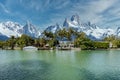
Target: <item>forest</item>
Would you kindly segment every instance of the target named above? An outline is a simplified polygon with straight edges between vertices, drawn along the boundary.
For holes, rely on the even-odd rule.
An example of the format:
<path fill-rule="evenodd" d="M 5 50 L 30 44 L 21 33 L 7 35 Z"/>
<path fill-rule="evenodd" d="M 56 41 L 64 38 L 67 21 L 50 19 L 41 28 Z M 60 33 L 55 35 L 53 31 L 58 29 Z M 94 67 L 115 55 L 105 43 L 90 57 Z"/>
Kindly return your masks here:
<path fill-rule="evenodd" d="M 3 49 L 9 49 L 14 50 L 16 48 L 23 49 L 23 47 L 28 46 L 34 46 L 38 48 L 42 48 L 43 47 L 47 44 L 49 44 L 49 47 L 55 49 L 57 45 L 58 46 L 60 44 L 59 41 L 69 41 L 74 44 L 74 48 L 81 48 L 83 50 L 88 50 L 103 49 L 115 48 L 119 48 L 120 46 L 120 38 L 113 35 L 111 35 L 107 37 L 106 37 L 102 40 L 92 40 L 86 36 L 87 35 L 83 32 L 76 32 L 74 29 L 70 28 L 68 29 L 62 29 L 58 31 L 55 33 L 45 31 L 42 33 L 42 37 L 38 38 L 33 38 L 24 34 L 22 35 L 20 36 L 22 37 L 17 37 L 11 36 L 8 40 L 4 41 L 0 41 L 0 48 Z M 110 47 L 110 43 L 112 44 Z"/>

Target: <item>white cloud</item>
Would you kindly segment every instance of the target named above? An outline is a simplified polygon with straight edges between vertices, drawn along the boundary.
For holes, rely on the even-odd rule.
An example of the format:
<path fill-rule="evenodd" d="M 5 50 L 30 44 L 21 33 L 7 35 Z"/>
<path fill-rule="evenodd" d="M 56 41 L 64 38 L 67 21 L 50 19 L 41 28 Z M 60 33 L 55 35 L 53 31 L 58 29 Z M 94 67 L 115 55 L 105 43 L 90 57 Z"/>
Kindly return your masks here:
<path fill-rule="evenodd" d="M 5 11 L 3 12 L 9 13 L 11 12 L 5 7 L 5 4 L 4 6 L 1 2 L 0 5 L 0 7 Z"/>
<path fill-rule="evenodd" d="M 99 21 L 103 21 L 105 19 L 105 17 L 103 17 L 105 13 L 104 13 L 104 11 L 106 11 L 107 9 L 111 8 L 118 0 L 100 0 L 95 2 L 92 2 L 90 3 L 89 12 L 91 12 L 91 14 L 93 14 L 94 15 L 93 20 L 96 19 L 96 16 L 98 20 L 96 22 L 98 21 L 99 22 Z M 103 12 L 104 14 L 102 14 Z M 90 14 L 89 16 L 91 16 Z"/>
<path fill-rule="evenodd" d="M 60 4 L 55 5 L 55 9 L 61 9 L 67 6 L 70 2 L 68 0 L 66 1 L 62 1 L 58 3 Z"/>
<path fill-rule="evenodd" d="M 115 4 L 118 0 L 100 0 L 96 1 L 90 2 L 89 9 L 90 10 L 94 11 L 96 13 L 100 13 L 106 10 Z"/>
<path fill-rule="evenodd" d="M 68 17 L 68 18 L 74 14 L 76 14 L 76 13 L 80 16 L 80 20 L 85 21 L 91 21 L 92 23 L 99 24 L 105 24 L 113 20 L 117 20 L 118 19 L 120 15 L 119 0 L 90 0 L 86 2 L 84 0 L 80 2 L 80 0 L 75 0 L 78 2 L 75 2 L 71 0 L 7 0 L 6 3 L 6 5 L 4 5 L 0 3 L 0 7 L 5 11 L 3 12 L 10 13 L 11 10 L 11 12 L 12 14 L 10 15 L 21 16 L 22 20 L 25 19 L 29 18 L 29 14 L 29 13 L 23 13 L 24 11 L 17 9 L 19 10 L 14 10 L 15 5 L 16 7 L 16 2 L 21 8 L 21 6 L 26 10 L 25 12 L 28 10 L 29 11 L 35 12 L 34 16 L 33 17 L 39 16 L 47 16 L 50 18 L 45 22 L 49 22 L 50 23 L 44 25 L 55 24 L 56 22 L 60 23 L 64 21 L 64 18 Z M 55 11 L 51 12 L 53 11 L 51 10 L 57 10 Z M 13 14 L 12 12 L 13 10 L 14 12 Z M 30 18 L 32 18 L 32 16 L 30 16 Z M 48 14 L 50 15 L 45 15 Z M 75 3 L 72 3 L 73 2 Z M 60 10 L 62 11 L 59 11 Z"/>

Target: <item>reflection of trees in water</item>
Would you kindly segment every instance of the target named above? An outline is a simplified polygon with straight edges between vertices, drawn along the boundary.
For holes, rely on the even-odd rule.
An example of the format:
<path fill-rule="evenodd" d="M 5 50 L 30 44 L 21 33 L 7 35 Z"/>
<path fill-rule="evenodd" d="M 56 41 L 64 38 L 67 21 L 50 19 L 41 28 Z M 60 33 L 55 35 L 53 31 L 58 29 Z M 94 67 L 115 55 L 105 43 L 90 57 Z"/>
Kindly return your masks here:
<path fill-rule="evenodd" d="M 120 80 L 120 71 L 114 71 L 110 70 L 112 71 L 105 72 L 100 76 L 99 76 L 97 80 Z"/>
<path fill-rule="evenodd" d="M 78 69 L 77 72 L 78 72 L 78 76 L 79 76 L 77 80 L 120 80 L 120 71 L 114 71 L 114 73 L 111 69 L 111 71 L 106 71 L 98 75 L 97 75 L 94 73 L 88 70 L 84 69 Z"/>
<path fill-rule="evenodd" d="M 53 68 L 51 65 L 43 61 L 36 60 L 33 60 L 29 61 L 25 61 L 10 63 L 3 65 L 0 66 L 0 80 L 56 80 L 54 78 L 56 77 L 54 76 L 58 77 L 56 76 L 59 75 L 61 78 L 62 77 L 63 80 L 67 80 L 63 78 L 66 77 L 68 77 L 68 76 L 65 76 L 67 75 L 67 72 L 66 73 L 66 75 L 65 75 L 61 74 L 61 76 L 59 74 L 59 69 L 57 73 L 57 70 L 53 71 L 51 71 L 51 68 Z M 108 69 L 99 74 L 96 75 L 96 73 L 84 68 L 80 68 L 72 67 L 73 69 L 72 68 L 71 72 L 76 72 L 74 73 L 78 75 L 69 76 L 70 77 L 71 77 L 71 79 L 68 80 L 72 80 L 72 78 L 72 77 L 76 76 L 76 79 L 74 80 L 120 80 L 120 70 Z M 57 75 L 51 75 L 51 73 L 56 73 Z M 63 70 L 63 68 L 60 69 Z"/>
<path fill-rule="evenodd" d="M 97 80 L 95 76 L 95 74 L 94 74 L 88 70 L 87 70 L 83 68 L 82 69 L 76 68 L 76 73 L 77 71 L 78 76 L 77 80 Z"/>
<path fill-rule="evenodd" d="M 47 63 L 43 61 L 35 60 L 36 61 L 31 60 L 33 61 L 29 61 L 17 62 L 11 63 L 0 66 L 0 80 L 48 80 L 49 76 L 49 70 L 50 64 Z"/>

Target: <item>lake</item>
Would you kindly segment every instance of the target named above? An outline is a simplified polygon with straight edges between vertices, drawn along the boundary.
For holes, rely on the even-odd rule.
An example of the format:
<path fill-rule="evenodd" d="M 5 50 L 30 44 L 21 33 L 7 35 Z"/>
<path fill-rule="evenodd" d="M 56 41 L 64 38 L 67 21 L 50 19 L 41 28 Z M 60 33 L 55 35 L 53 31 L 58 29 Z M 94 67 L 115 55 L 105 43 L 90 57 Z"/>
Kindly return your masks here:
<path fill-rule="evenodd" d="M 30 51 L 12 50 L 0 50 L 0 80 L 120 80 L 120 50 L 107 50 L 83 51 L 76 51 L 72 50 L 66 51 L 58 51 L 52 50 L 44 51 Z"/>

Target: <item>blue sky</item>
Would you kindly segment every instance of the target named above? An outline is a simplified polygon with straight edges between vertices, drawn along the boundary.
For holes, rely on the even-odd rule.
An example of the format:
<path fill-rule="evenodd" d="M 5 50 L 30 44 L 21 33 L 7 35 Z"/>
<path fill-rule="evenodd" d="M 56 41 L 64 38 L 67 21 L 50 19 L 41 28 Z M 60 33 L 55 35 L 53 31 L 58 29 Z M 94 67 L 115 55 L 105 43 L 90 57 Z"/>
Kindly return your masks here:
<path fill-rule="evenodd" d="M 1 22 L 10 20 L 12 21 L 19 22 L 19 23 L 24 25 L 26 22 L 28 20 L 37 26 L 41 29 L 45 29 L 47 26 L 56 24 L 57 23 L 61 25 L 62 25 L 63 22 L 65 18 L 69 18 L 74 14 L 78 14 L 80 17 L 80 21 L 83 22 L 91 21 L 91 22 L 96 24 L 103 28 L 109 27 L 114 28 L 116 28 L 116 26 L 120 26 L 120 0 L 0 0 L 0 20 Z"/>

